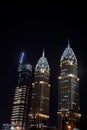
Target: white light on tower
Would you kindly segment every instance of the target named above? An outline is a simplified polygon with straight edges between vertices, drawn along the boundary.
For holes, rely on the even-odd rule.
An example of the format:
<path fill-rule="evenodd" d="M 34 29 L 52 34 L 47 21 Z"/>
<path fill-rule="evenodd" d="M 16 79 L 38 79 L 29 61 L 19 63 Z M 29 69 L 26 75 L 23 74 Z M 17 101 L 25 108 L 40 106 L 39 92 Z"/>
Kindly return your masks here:
<path fill-rule="evenodd" d="M 18 63 L 22 64 L 23 63 L 24 53 L 23 51 L 21 55 L 20 62 Z"/>

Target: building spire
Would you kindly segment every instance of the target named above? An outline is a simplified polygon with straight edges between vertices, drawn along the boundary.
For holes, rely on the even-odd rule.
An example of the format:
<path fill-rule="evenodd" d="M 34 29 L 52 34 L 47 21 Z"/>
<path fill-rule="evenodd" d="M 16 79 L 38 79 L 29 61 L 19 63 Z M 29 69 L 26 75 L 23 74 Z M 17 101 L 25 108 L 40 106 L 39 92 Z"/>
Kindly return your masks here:
<path fill-rule="evenodd" d="M 45 53 L 43 48 L 42 58 L 43 56 L 44 58 Z"/>
<path fill-rule="evenodd" d="M 70 41 L 68 37 L 68 48 L 70 48 Z"/>
<path fill-rule="evenodd" d="M 24 59 L 24 54 L 25 56 L 24 50 L 21 54 L 21 55 L 19 63 L 22 64 Z"/>

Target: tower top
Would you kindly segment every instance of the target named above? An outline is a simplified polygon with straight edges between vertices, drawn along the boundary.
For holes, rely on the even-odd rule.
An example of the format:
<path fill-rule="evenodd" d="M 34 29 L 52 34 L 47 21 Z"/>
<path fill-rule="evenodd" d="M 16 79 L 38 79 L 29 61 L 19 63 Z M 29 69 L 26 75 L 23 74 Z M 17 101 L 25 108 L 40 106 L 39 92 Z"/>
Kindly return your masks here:
<path fill-rule="evenodd" d="M 43 48 L 42 58 L 43 57 L 45 56 L 45 52 Z"/>
<path fill-rule="evenodd" d="M 75 64 L 76 63 L 77 65 L 77 59 L 71 47 L 70 46 L 70 40 L 68 38 L 68 45 L 65 49 L 61 57 L 61 61 L 71 59 L 69 60 L 73 60 Z"/>
<path fill-rule="evenodd" d="M 19 63 L 22 64 L 23 63 L 24 55 L 25 55 L 24 50 L 21 54 L 20 60 Z"/>
<path fill-rule="evenodd" d="M 35 69 L 36 71 L 44 69 L 42 70 L 46 70 L 46 73 L 49 73 L 50 69 L 47 59 L 45 56 L 45 53 L 43 48 L 42 57 L 40 57 L 36 65 Z M 39 68 L 39 69 L 38 70 L 38 68 Z"/>
<path fill-rule="evenodd" d="M 70 41 L 68 37 L 68 48 L 70 48 Z"/>

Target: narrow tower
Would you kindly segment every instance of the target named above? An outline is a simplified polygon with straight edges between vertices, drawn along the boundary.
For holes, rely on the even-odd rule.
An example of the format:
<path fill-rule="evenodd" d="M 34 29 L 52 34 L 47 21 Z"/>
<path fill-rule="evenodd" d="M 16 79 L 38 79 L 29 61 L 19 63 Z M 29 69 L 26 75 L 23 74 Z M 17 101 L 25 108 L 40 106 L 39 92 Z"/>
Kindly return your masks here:
<path fill-rule="evenodd" d="M 29 103 L 30 97 L 32 82 L 32 66 L 29 64 L 23 64 L 24 52 L 23 52 L 21 56 L 20 63 L 18 69 L 18 82 L 17 86 L 15 90 L 13 105 L 11 119 L 11 121 L 12 129 L 13 127 L 18 129 L 19 130 L 21 128 L 22 130 L 23 126 L 25 129 L 27 126 L 27 124 L 29 124 L 28 116 L 29 110 Z"/>
<path fill-rule="evenodd" d="M 50 74 L 50 70 L 47 59 L 45 57 L 44 50 L 42 56 L 39 60 L 36 65 L 35 70 L 35 75 L 34 82 L 32 86 L 32 95 L 31 108 L 29 116 L 30 116 L 30 126 L 33 127 L 31 126 L 40 127 L 46 125 L 48 125 L 49 113 L 49 103 L 50 89 L 49 78 Z"/>
<path fill-rule="evenodd" d="M 62 55 L 60 62 L 60 71 L 59 82 L 58 101 L 58 129 L 61 130 L 70 130 L 68 129 L 72 130 L 74 128 L 78 127 L 80 116 L 81 116 L 79 110 L 80 112 L 79 97 L 79 80 L 77 72 L 78 64 L 77 59 L 71 47 L 70 46 L 69 40 L 68 39 L 68 44 L 67 49 L 66 47 Z"/>

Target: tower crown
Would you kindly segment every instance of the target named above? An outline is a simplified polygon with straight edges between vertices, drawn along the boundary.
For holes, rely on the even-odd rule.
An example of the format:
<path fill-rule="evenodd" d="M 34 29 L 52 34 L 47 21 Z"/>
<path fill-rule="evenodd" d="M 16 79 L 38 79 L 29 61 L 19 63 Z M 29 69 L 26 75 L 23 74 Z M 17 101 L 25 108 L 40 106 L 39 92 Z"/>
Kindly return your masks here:
<path fill-rule="evenodd" d="M 66 60 L 73 60 L 75 64 L 76 63 L 77 65 L 77 59 L 71 47 L 70 46 L 70 41 L 68 39 L 68 45 L 65 49 L 61 57 L 61 61 Z"/>
<path fill-rule="evenodd" d="M 45 73 L 43 72 L 49 73 L 50 70 L 48 62 L 46 56 L 45 58 L 45 53 L 43 49 L 42 58 L 41 56 L 37 63 L 35 69 L 35 71 L 40 71 L 38 72 Z"/>

